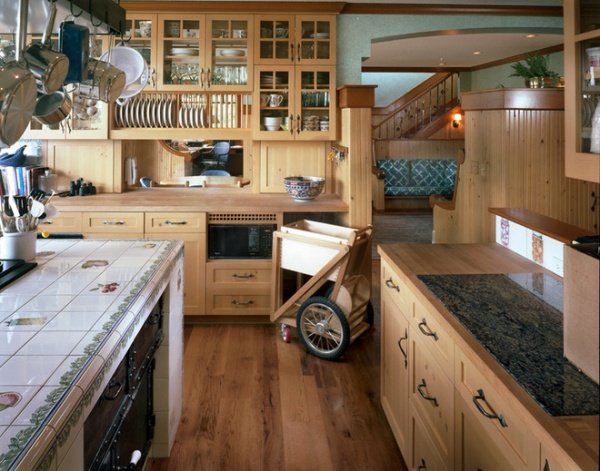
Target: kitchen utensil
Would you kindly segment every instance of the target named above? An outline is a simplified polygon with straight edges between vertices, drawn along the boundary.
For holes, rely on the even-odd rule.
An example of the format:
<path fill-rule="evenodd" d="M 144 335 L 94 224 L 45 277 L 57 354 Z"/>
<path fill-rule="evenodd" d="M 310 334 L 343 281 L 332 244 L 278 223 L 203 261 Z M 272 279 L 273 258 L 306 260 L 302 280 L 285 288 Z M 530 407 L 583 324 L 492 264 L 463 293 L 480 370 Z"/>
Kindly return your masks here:
<path fill-rule="evenodd" d="M 84 95 L 90 97 L 109 103 L 113 102 L 121 95 L 125 88 L 126 82 L 126 77 L 124 72 L 111 64 L 101 60 L 90 58 L 88 71 L 87 75 L 87 79 L 84 83 L 80 84 L 80 90 L 85 90 Z"/>
<path fill-rule="evenodd" d="M 144 60 L 144 70 L 142 74 L 139 79 L 130 85 L 125 88 L 117 99 L 117 103 L 122 104 L 126 103 L 129 99 L 138 94 L 144 89 L 147 84 L 149 80 L 150 72 L 147 64 Z"/>
<path fill-rule="evenodd" d="M 33 116 L 36 120 L 42 124 L 49 125 L 55 124 L 60 122 L 67 118 L 71 112 L 72 108 L 72 101 L 69 95 L 64 90 L 61 86 L 59 90 L 51 94 L 38 94 Z"/>
<path fill-rule="evenodd" d="M 17 61 L 6 63 L 0 59 L 0 147 L 10 147 L 20 138 L 30 122 L 36 105 L 37 93 L 37 87 L 35 78 L 32 73 Z"/>
<path fill-rule="evenodd" d="M 57 10 L 56 3 L 52 2 L 46 25 L 41 42 L 35 42 L 30 44 L 24 51 L 24 57 L 31 72 L 38 81 L 40 91 L 44 94 L 50 94 L 59 90 L 67 76 L 69 69 L 69 59 L 65 54 L 52 50 L 50 40 Z"/>
<path fill-rule="evenodd" d="M 143 72 L 144 72 L 146 63 L 143 57 L 139 51 L 133 48 L 120 44 L 111 49 L 108 50 L 100 56 L 100 60 L 111 64 L 124 72 L 126 76 L 125 87 L 132 85 L 140 79 Z"/>
<path fill-rule="evenodd" d="M 74 21 L 63 21 L 60 26 L 59 31 L 59 50 L 68 57 L 69 63 L 69 68 L 64 83 L 67 84 L 82 82 L 87 79 L 90 54 L 89 43 L 89 28 L 75 24 Z"/>
<path fill-rule="evenodd" d="M 50 234 L 48 231 L 43 229 L 38 226 L 37 225 L 37 230 L 39 231 L 43 238 L 49 238 Z"/>

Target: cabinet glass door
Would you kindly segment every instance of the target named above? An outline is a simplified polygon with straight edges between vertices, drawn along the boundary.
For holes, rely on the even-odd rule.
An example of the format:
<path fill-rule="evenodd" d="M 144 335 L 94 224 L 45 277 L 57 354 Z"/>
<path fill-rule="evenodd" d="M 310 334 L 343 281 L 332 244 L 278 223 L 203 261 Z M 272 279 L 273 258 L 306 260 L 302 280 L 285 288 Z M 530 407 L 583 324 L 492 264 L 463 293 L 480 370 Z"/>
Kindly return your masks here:
<path fill-rule="evenodd" d="M 156 88 L 156 79 L 155 75 L 156 65 L 156 47 L 158 34 L 157 15 L 140 15 L 130 14 L 126 21 L 125 35 L 126 44 L 140 53 L 148 65 L 150 73 L 150 78 L 144 90 L 151 90 Z"/>
<path fill-rule="evenodd" d="M 178 15 L 160 15 L 160 34 L 159 55 L 161 61 L 158 72 L 158 79 L 159 87 L 163 89 L 197 90 L 199 86 L 204 88 L 209 73 L 205 68 L 205 53 L 204 48 L 206 35 L 203 16 L 183 19 Z"/>
<path fill-rule="evenodd" d="M 289 94 L 293 87 L 294 76 L 293 72 L 294 68 L 290 66 L 279 69 L 265 69 L 259 70 L 257 75 L 259 83 L 259 92 L 257 101 L 259 106 L 258 122 L 254 122 L 255 133 L 259 138 L 285 140 L 293 139 L 293 117 L 294 113 L 293 104 L 293 97 Z"/>
<path fill-rule="evenodd" d="M 268 17 L 262 17 L 258 20 L 256 36 L 257 36 L 256 47 L 257 61 L 263 63 L 288 63 L 294 60 L 293 56 L 294 50 L 293 40 L 294 30 L 294 22 L 292 17 Z"/>
<path fill-rule="evenodd" d="M 334 77 L 333 69 L 327 68 L 317 68 L 301 69 L 299 67 L 297 73 L 299 77 L 300 91 L 300 112 L 299 117 L 300 135 L 307 138 L 307 134 L 317 133 L 314 137 L 322 139 L 327 139 L 325 133 L 329 134 L 330 128 L 331 111 L 332 85 Z"/>
<path fill-rule="evenodd" d="M 248 18 L 240 17 L 231 17 L 226 19 L 210 17 L 208 25 L 211 37 L 209 54 L 211 58 L 209 69 L 209 87 L 217 90 L 235 88 L 239 90 L 247 89 L 250 83 L 250 74 L 249 67 L 251 63 L 251 50 L 248 43 L 248 39 L 251 35 L 251 29 L 252 25 Z"/>
<path fill-rule="evenodd" d="M 298 30 L 300 35 L 299 42 L 299 63 L 310 61 L 311 63 L 318 62 L 328 62 L 333 59 L 332 42 L 334 33 L 332 31 L 333 23 L 328 20 L 324 21 L 309 19 L 311 20 L 301 19 Z"/>
<path fill-rule="evenodd" d="M 581 126 L 578 134 L 579 138 L 577 145 L 577 151 L 587 153 L 600 153 L 600 6 L 596 0 L 581 0 L 579 6 L 579 13 L 577 33 L 580 39 L 576 45 L 576 53 L 579 57 L 578 68 L 580 77 L 578 98 L 580 105 Z"/>

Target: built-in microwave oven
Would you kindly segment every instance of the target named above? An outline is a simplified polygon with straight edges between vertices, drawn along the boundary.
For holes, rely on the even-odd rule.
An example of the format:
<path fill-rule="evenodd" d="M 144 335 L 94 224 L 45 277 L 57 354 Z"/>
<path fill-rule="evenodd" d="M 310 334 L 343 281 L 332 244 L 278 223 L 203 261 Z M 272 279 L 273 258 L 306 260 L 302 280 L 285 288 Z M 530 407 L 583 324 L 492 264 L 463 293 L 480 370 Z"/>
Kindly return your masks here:
<path fill-rule="evenodd" d="M 277 224 L 208 224 L 208 259 L 271 259 L 272 255 L 272 249 L 273 233 L 277 228 Z"/>

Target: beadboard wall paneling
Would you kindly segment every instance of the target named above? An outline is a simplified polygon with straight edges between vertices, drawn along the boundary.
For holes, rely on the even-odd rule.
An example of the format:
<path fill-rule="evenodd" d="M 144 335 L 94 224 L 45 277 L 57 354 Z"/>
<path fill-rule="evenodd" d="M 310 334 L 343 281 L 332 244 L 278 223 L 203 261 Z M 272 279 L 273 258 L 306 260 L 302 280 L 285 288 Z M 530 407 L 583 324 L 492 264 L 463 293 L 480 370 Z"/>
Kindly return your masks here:
<path fill-rule="evenodd" d="M 434 159 L 456 159 L 458 150 L 464 147 L 464 140 L 379 140 L 375 142 L 375 153 L 376 159 L 419 159 L 423 158 Z"/>
<path fill-rule="evenodd" d="M 564 135 L 564 110 L 514 110 L 478 110 L 465 112 L 466 138 L 465 142 L 466 158 L 461 170 L 455 211 L 450 211 L 435 207 L 434 212 L 434 239 L 436 243 L 463 243 L 494 242 L 494 216 L 488 211 L 488 207 L 521 207 L 564 222 L 598 233 L 600 209 L 592 210 L 593 200 L 591 193 L 599 194 L 600 184 L 565 178 Z"/>

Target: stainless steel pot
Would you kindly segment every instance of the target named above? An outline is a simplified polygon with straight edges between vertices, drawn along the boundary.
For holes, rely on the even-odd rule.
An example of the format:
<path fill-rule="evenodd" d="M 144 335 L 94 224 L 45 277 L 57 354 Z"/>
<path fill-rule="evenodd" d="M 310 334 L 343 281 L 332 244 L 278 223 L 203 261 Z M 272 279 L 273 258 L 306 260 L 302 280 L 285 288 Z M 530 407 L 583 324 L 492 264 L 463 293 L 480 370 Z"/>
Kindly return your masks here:
<path fill-rule="evenodd" d="M 69 95 L 62 88 L 51 94 L 39 94 L 37 100 L 34 112 L 34 118 L 42 124 L 49 125 L 57 124 L 67 118 L 71 112 L 72 108 L 72 101 Z"/>
<path fill-rule="evenodd" d="M 51 94 L 59 90 L 66 78 L 69 68 L 69 58 L 64 54 L 52 50 L 50 42 L 50 38 L 56 15 L 56 3 L 52 3 L 45 30 L 42 38 L 42 42 L 32 43 L 24 51 L 23 56 L 27 63 L 30 71 L 39 82 L 39 88 L 42 93 L 47 94 Z"/>
<path fill-rule="evenodd" d="M 10 146 L 17 142 L 31 121 L 37 98 L 37 88 L 36 81 L 32 73 L 19 62 L 15 61 L 5 63 L 0 60 L 0 146 Z"/>
<path fill-rule="evenodd" d="M 90 58 L 89 63 L 87 80 L 84 84 L 80 84 L 80 92 L 86 88 L 83 85 L 91 86 L 93 90 L 86 92 L 91 97 L 109 103 L 113 102 L 120 96 L 124 89 L 126 84 L 126 76 L 123 71 L 106 62 L 94 58 Z"/>

